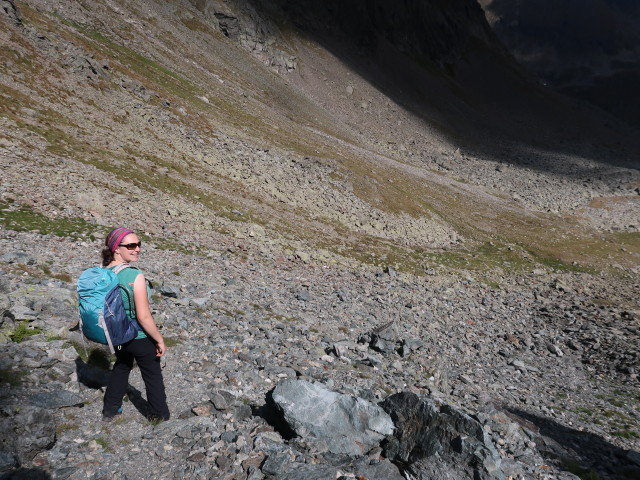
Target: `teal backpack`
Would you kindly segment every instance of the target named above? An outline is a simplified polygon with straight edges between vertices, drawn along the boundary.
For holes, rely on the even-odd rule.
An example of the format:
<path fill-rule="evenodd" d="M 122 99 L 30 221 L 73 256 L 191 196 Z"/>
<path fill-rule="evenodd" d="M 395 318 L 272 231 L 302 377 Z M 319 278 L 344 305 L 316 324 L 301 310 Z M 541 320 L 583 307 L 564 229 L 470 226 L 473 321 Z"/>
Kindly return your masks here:
<path fill-rule="evenodd" d="M 116 347 L 134 339 L 140 331 L 136 321 L 132 321 L 127 315 L 122 296 L 125 295 L 129 296 L 129 292 L 119 284 L 117 273 L 127 268 L 133 268 L 126 264 L 120 264 L 112 270 L 100 267 L 93 267 L 84 271 L 79 278 L 77 284 L 77 291 L 79 299 L 80 325 L 82 333 L 90 340 L 109 346 L 110 350 L 114 352 Z"/>

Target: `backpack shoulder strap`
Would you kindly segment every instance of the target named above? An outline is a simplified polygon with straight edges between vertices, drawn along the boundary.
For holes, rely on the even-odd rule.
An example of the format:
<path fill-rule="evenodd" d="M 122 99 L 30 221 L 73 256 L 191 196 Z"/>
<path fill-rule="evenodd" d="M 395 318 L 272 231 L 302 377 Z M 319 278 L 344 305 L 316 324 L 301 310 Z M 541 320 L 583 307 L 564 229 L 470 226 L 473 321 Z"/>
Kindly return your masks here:
<path fill-rule="evenodd" d="M 130 291 L 122 285 L 120 285 L 121 292 L 126 296 L 133 311 L 135 317 L 137 317 L 136 312 L 135 306 L 135 302 L 133 299 Z M 112 271 L 117 275 L 124 270 L 128 268 L 140 271 L 140 269 L 136 267 L 132 266 L 128 263 L 123 263 L 115 266 Z M 150 281 L 145 278 L 148 285 L 150 285 Z"/>
<path fill-rule="evenodd" d="M 127 268 L 136 268 L 130 266 L 129 263 L 122 263 L 115 266 L 112 271 L 116 274 L 116 275 L 122 271 Z"/>

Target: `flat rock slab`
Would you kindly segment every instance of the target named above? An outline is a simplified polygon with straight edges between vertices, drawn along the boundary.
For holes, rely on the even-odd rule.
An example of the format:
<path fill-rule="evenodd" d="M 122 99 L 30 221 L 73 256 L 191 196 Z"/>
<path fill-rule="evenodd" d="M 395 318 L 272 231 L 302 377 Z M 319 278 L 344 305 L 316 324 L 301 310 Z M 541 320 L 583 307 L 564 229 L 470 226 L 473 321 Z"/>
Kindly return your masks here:
<path fill-rule="evenodd" d="M 83 401 L 83 398 L 72 392 L 64 390 L 57 390 L 52 392 L 43 392 L 37 393 L 29 397 L 29 403 L 37 407 L 48 409 L 53 409 L 65 407 L 78 406 L 82 405 Z"/>

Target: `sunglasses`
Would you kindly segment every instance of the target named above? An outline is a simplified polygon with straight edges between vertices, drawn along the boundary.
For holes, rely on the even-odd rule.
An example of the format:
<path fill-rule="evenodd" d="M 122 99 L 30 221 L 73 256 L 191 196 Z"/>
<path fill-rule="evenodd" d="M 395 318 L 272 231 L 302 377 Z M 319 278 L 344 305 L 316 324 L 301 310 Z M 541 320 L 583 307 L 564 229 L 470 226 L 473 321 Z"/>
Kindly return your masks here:
<path fill-rule="evenodd" d="M 136 243 L 121 244 L 118 246 L 124 247 L 128 250 L 135 250 L 136 247 L 140 247 L 141 249 L 141 241 L 140 241 Z"/>

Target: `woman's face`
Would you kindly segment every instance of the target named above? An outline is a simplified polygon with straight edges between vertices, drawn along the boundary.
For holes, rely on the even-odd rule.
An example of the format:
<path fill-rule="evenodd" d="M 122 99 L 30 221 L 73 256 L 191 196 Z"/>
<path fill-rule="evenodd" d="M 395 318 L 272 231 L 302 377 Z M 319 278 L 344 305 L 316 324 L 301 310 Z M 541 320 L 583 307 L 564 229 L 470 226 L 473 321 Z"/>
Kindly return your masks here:
<path fill-rule="evenodd" d="M 120 243 L 120 245 L 115 249 L 114 255 L 121 258 L 123 262 L 134 262 L 138 260 L 141 248 L 140 245 L 133 246 L 133 244 L 139 244 L 140 241 L 136 234 L 132 233 L 125 236 Z"/>

